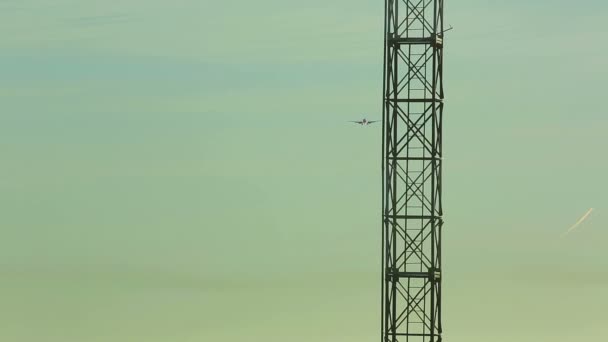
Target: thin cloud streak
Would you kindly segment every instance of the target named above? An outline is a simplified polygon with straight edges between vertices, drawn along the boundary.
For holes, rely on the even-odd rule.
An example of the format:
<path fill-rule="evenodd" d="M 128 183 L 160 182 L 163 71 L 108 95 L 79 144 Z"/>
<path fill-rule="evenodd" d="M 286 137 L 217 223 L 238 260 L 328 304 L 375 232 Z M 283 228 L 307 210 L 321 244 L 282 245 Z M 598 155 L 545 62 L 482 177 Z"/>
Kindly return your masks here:
<path fill-rule="evenodd" d="M 563 237 L 564 237 L 567 235 L 576 228 L 583 222 L 586 220 L 593 210 L 593 208 L 590 208 L 581 218 L 564 233 L 560 236 Z"/>
<path fill-rule="evenodd" d="M 96 26 L 109 24 L 122 23 L 128 22 L 130 20 L 130 16 L 125 13 L 119 13 L 115 14 L 111 14 L 91 16 L 83 16 L 75 18 L 68 19 L 66 22 L 77 27 L 90 26 Z"/>

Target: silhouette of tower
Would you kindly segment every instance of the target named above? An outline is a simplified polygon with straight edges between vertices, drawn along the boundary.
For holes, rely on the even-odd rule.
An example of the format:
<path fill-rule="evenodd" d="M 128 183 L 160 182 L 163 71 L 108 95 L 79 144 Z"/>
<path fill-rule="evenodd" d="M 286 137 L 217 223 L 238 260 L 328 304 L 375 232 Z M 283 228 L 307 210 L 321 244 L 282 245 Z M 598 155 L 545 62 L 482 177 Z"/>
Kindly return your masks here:
<path fill-rule="evenodd" d="M 382 155 L 383 196 L 382 215 L 382 342 L 441 341 L 441 271 L 442 183 L 441 179 L 443 90 L 442 74 L 443 50 L 443 0 L 385 0 L 385 22 Z"/>

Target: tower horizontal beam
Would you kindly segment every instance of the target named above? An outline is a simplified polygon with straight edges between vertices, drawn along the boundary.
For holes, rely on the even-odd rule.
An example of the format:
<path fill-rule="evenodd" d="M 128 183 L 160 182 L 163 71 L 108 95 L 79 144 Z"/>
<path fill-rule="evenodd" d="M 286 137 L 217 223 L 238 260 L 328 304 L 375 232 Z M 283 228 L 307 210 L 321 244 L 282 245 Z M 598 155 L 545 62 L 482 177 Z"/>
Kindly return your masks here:
<path fill-rule="evenodd" d="M 429 45 L 433 45 L 438 47 L 442 47 L 443 43 L 442 37 L 433 35 L 430 37 L 391 37 L 387 39 L 387 43 L 390 45 L 425 45 L 425 44 Z"/>
<path fill-rule="evenodd" d="M 433 103 L 431 102 L 439 103 L 443 102 L 443 99 L 439 98 L 387 98 L 386 100 L 387 102 L 400 103 Z"/>

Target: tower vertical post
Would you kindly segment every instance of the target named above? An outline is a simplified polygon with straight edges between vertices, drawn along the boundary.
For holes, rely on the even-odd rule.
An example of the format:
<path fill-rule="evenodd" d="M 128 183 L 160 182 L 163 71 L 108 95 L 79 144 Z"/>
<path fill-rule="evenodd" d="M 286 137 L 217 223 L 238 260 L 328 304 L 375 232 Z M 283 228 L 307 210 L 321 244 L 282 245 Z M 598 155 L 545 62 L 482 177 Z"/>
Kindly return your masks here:
<path fill-rule="evenodd" d="M 442 330 L 441 317 L 441 287 L 442 269 L 441 264 L 442 196 L 442 122 L 444 93 L 443 88 L 443 47 L 444 43 L 443 0 L 385 0 L 382 159 L 382 308 L 381 342 L 440 342 Z"/>

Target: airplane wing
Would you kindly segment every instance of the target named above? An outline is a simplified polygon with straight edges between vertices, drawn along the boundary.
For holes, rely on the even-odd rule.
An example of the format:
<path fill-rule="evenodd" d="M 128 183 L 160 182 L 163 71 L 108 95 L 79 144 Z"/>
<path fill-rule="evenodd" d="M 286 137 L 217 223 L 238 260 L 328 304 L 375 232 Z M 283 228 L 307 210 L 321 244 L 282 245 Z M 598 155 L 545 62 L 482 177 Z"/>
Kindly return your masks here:
<path fill-rule="evenodd" d="M 361 121 L 348 121 L 351 122 L 358 123 L 359 124 L 363 124 L 363 122 Z"/>
<path fill-rule="evenodd" d="M 377 120 L 373 121 L 368 121 L 369 124 L 376 122 L 379 122 L 381 120 Z"/>

